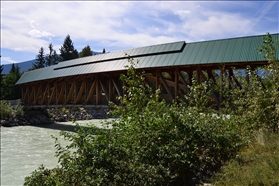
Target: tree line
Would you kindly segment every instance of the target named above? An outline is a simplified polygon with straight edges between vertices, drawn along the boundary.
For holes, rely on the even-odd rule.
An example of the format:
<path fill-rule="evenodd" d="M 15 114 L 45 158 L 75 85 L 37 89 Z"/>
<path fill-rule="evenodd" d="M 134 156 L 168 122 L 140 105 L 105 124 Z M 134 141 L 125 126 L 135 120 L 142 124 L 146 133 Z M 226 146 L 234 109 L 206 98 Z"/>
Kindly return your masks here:
<path fill-rule="evenodd" d="M 63 44 L 59 50 L 60 50 L 60 55 L 57 54 L 56 50 L 53 49 L 53 45 L 51 42 L 48 46 L 49 51 L 46 55 L 45 50 L 42 46 L 39 50 L 39 52 L 36 56 L 36 62 L 33 63 L 31 68 L 28 71 L 38 69 L 57 64 L 64 61 L 74 59 L 81 57 L 92 56 L 93 54 L 91 49 L 89 45 L 85 46 L 80 53 L 75 49 L 73 41 L 71 39 L 69 34 L 68 34 L 65 39 Z M 12 64 L 12 65 L 11 69 L 7 75 L 2 74 L 3 70 L 3 65 L 0 66 L 0 100 L 11 100 L 20 99 L 21 97 L 21 92 L 20 87 L 14 85 L 16 84 L 16 83 L 20 78 L 23 73 L 20 72 L 20 67 L 16 64 Z M 102 53 L 106 53 L 105 48 L 104 48 L 102 52 Z"/>
<path fill-rule="evenodd" d="M 19 79 L 21 77 L 22 73 L 20 73 L 20 69 L 18 65 L 12 64 L 12 66 L 8 74 L 7 75 L 3 75 L 2 73 L 3 69 L 3 65 L 0 66 L 0 100 L 12 100 L 21 98 L 21 92 L 20 87 L 16 86 L 15 85 L 15 84 Z"/>
<path fill-rule="evenodd" d="M 59 50 L 60 50 L 60 54 L 59 56 L 53 48 L 53 46 L 51 42 L 48 47 L 49 49 L 49 53 L 45 55 L 45 51 L 43 47 L 40 48 L 38 55 L 36 55 L 36 61 L 33 65 L 31 70 L 45 67 L 57 64 L 57 63 L 81 57 L 92 56 L 93 54 L 90 46 L 88 45 L 84 47 L 80 53 L 75 49 L 73 41 L 71 39 L 69 34 L 68 34 L 65 39 L 63 44 Z M 104 48 L 102 53 L 106 53 L 105 48 Z"/>

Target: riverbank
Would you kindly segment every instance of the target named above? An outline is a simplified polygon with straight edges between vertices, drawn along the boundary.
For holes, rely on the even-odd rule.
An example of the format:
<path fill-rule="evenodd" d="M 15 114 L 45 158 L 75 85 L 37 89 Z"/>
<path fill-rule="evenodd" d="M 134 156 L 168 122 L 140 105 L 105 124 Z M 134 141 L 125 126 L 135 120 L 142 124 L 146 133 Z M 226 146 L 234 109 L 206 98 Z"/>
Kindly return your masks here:
<path fill-rule="evenodd" d="M 68 109 L 62 108 L 56 109 L 58 108 L 51 108 L 53 109 L 38 110 L 28 111 L 22 116 L 13 116 L 5 117 L 1 118 L 1 122 L 0 126 L 5 127 L 24 126 L 28 125 L 32 125 L 51 124 L 59 122 L 85 121 L 91 120 L 94 119 L 105 119 L 110 118 L 110 115 L 108 114 L 109 110 L 108 108 L 72 108 Z"/>

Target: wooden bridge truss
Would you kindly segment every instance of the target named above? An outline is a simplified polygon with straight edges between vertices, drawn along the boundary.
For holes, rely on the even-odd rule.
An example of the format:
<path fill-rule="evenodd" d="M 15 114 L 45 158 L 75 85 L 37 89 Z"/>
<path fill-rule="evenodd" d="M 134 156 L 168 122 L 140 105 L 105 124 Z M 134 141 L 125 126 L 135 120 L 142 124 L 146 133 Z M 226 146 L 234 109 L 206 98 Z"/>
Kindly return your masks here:
<path fill-rule="evenodd" d="M 26 107 L 33 108 L 58 107 L 82 107 L 107 106 L 109 102 L 117 103 L 117 96 L 121 96 L 124 94 L 123 89 L 123 83 L 119 78 L 122 73 L 126 74 L 126 71 L 117 71 L 112 72 L 89 74 L 84 74 L 62 78 L 57 78 L 53 79 L 27 83 L 21 85 L 22 95 L 22 101 Z M 198 83 L 211 79 L 215 84 L 217 80 L 214 78 L 213 71 L 218 71 L 220 75 L 219 81 L 226 81 L 230 88 L 242 88 L 234 73 L 233 67 L 236 69 L 245 69 L 248 64 L 242 63 L 235 63 L 237 64 L 220 65 L 216 66 L 216 64 L 208 65 L 210 64 L 204 65 L 182 66 L 161 68 L 141 69 L 145 71 L 145 82 L 149 84 L 153 89 L 157 89 L 160 87 L 162 91 L 162 97 L 168 102 L 181 98 L 183 99 L 185 94 L 189 91 L 188 85 L 192 83 L 191 79 L 194 77 Z M 268 62 L 265 61 L 252 63 L 250 61 L 249 65 L 253 68 L 264 65 Z M 218 98 L 215 96 L 216 102 L 218 102 Z M 247 80 L 250 76 L 246 76 Z"/>

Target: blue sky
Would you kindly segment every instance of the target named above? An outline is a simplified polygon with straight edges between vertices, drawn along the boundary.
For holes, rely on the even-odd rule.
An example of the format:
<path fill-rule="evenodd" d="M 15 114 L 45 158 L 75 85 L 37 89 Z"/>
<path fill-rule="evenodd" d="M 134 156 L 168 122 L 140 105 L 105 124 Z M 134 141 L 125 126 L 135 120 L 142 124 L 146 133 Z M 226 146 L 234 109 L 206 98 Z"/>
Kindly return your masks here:
<path fill-rule="evenodd" d="M 30 1 L 1 1 L 1 64 L 7 64 L 27 61 L 35 58 L 39 51 L 40 47 L 44 48 L 46 53 L 48 53 L 48 44 L 52 43 L 57 53 L 63 44 L 65 37 L 69 34 L 74 44 L 74 46 L 79 52 L 88 44 L 93 51 L 100 52 L 105 48 L 107 52 L 111 52 L 145 46 L 180 41 L 193 42 L 200 41 L 257 35 L 269 33 L 279 33 L 278 12 L 279 8 L 278 1 L 272 1 L 151 1 L 83 1 L 79 2 L 67 1 L 46 1 L 42 2 Z"/>

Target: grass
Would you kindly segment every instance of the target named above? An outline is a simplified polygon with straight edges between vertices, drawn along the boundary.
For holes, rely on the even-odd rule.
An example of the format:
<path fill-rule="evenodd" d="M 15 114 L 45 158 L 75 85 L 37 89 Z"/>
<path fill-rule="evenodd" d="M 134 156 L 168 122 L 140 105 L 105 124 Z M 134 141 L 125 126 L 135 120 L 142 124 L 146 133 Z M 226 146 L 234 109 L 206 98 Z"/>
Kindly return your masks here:
<path fill-rule="evenodd" d="M 223 166 L 220 171 L 211 178 L 210 183 L 213 185 L 236 185 L 273 185 L 279 185 L 279 134 L 273 134 L 266 132 L 260 131 L 255 137 L 254 142 L 250 144 L 247 148 L 243 149 L 235 158 Z"/>

